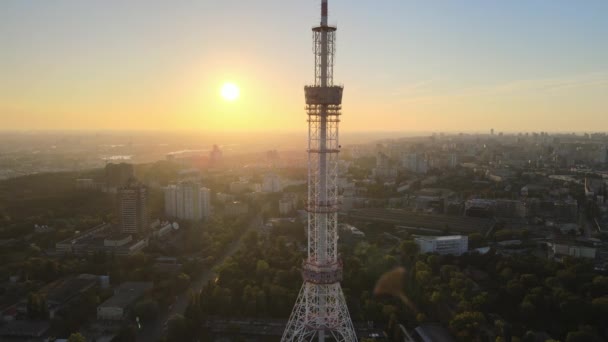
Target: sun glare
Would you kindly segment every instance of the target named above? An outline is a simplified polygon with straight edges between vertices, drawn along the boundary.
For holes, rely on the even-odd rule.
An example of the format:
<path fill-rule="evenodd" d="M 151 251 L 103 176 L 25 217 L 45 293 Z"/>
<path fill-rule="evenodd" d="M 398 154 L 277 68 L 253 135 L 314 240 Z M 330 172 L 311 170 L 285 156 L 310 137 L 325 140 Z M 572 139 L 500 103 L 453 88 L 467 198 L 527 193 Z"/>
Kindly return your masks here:
<path fill-rule="evenodd" d="M 234 101 L 238 98 L 240 93 L 239 89 L 237 85 L 233 83 L 227 82 L 228 83 L 224 83 L 221 89 L 221 95 L 224 100 L 229 101 Z"/>

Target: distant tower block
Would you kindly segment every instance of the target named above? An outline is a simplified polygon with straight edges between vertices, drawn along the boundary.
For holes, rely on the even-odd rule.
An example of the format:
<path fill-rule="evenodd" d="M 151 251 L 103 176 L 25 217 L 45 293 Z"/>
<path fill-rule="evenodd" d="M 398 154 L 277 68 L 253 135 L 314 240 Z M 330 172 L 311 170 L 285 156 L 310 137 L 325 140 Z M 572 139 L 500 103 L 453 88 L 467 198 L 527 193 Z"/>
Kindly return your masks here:
<path fill-rule="evenodd" d="M 338 239 L 337 217 L 338 203 L 338 179 L 339 127 L 343 88 L 333 85 L 333 74 L 335 39 L 336 28 L 328 25 L 328 7 L 327 0 L 322 0 L 321 24 L 313 29 L 315 65 L 315 84 L 305 87 L 305 96 L 308 119 L 308 198 L 307 206 L 308 216 L 308 255 L 302 266 L 303 285 L 281 341 L 330 341 L 353 342 L 357 339 L 340 284 L 342 277 L 342 263 L 338 255 L 337 243 Z"/>

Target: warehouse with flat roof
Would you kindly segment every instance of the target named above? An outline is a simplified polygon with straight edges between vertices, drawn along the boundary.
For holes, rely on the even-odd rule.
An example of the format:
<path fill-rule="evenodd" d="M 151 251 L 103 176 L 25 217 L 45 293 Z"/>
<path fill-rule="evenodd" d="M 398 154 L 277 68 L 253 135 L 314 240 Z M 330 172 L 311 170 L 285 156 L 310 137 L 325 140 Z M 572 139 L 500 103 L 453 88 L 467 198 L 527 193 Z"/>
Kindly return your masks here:
<path fill-rule="evenodd" d="M 126 282 L 117 287 L 114 292 L 114 295 L 98 306 L 97 311 L 97 318 L 101 320 L 121 320 L 125 318 L 128 311 L 131 306 L 149 290 L 153 287 L 153 282 Z"/>

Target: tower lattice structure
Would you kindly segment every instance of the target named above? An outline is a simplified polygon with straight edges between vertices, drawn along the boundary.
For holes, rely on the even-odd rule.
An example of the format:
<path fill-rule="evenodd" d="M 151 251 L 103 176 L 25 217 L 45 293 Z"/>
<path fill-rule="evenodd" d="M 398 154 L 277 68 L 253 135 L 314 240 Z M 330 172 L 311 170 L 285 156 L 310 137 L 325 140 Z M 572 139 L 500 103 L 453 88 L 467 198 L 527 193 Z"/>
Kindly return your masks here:
<path fill-rule="evenodd" d="M 313 33 L 315 64 L 315 84 L 305 87 L 306 108 L 308 119 L 308 244 L 307 257 L 302 266 L 303 284 L 281 341 L 326 341 L 356 342 L 357 338 L 340 284 L 342 277 L 342 263 L 339 257 L 337 245 L 338 235 L 338 186 L 339 122 L 340 122 L 343 87 L 334 85 L 333 78 L 336 27 L 328 25 L 328 0 L 322 0 L 320 25 L 312 29 Z"/>

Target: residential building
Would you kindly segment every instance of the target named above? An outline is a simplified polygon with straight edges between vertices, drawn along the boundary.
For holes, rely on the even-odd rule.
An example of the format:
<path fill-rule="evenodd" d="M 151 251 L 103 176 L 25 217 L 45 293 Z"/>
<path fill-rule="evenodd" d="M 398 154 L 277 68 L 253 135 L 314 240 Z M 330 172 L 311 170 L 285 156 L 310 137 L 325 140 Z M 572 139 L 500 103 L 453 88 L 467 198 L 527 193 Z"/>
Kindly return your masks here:
<path fill-rule="evenodd" d="M 290 214 L 293 210 L 293 203 L 291 200 L 283 198 L 279 200 L 279 214 L 284 216 Z"/>
<path fill-rule="evenodd" d="M 408 153 L 403 156 L 402 162 L 402 166 L 407 170 L 412 172 L 424 174 L 428 172 L 429 166 L 429 161 L 427 156 L 423 154 L 413 153 Z"/>
<path fill-rule="evenodd" d="M 271 174 L 266 174 L 263 179 L 262 188 L 262 192 L 270 193 L 274 193 L 283 191 L 283 188 L 281 178 L 277 175 L 273 173 L 269 173 Z"/>
<path fill-rule="evenodd" d="M 124 233 L 135 234 L 142 234 L 149 229 L 149 224 L 147 202 L 147 188 L 143 185 L 138 183 L 132 178 L 128 185 L 118 189 L 118 214 L 120 230 Z"/>
<path fill-rule="evenodd" d="M 207 218 L 211 215 L 210 196 L 210 190 L 202 186 L 198 183 L 190 182 L 183 182 L 175 185 L 170 185 L 164 188 L 165 200 L 165 213 L 168 217 L 186 220 L 202 220 Z"/>

